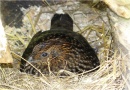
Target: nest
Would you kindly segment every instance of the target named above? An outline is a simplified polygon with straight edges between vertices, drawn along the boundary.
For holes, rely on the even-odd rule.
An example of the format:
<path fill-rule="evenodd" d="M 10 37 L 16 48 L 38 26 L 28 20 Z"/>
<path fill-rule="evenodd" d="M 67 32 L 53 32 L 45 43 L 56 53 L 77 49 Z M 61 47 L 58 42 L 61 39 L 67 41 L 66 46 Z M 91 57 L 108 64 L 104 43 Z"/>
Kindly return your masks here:
<path fill-rule="evenodd" d="M 122 74 L 124 70 L 121 68 L 125 67 L 124 64 L 123 59 L 120 54 L 118 50 L 114 49 L 113 45 L 112 30 L 111 25 L 109 21 L 109 18 L 106 11 L 102 11 L 95 8 L 91 8 L 88 6 L 90 5 L 71 2 L 67 2 L 66 4 L 60 5 L 61 6 L 56 5 L 45 7 L 31 7 L 27 9 L 22 9 L 24 12 L 23 23 L 23 27 L 19 28 L 11 27 L 7 26 L 5 27 L 6 33 L 14 61 L 13 68 L 1 68 L 0 66 L 0 89 L 4 89 L 25 90 L 75 90 L 121 90 L 124 88 L 126 79 Z M 60 7 L 66 12 L 70 14 L 74 21 L 74 31 L 82 34 L 88 41 L 92 47 L 96 50 L 101 64 L 99 69 L 97 71 L 90 73 L 87 71 L 83 73 L 79 74 L 75 74 L 71 73 L 70 76 L 68 76 L 61 78 L 52 74 L 47 76 L 43 75 L 41 77 L 37 77 L 32 75 L 29 75 L 25 73 L 21 73 L 19 70 L 20 61 L 22 54 L 27 46 L 33 35 L 37 32 L 41 30 L 46 31 L 44 30 L 49 30 L 50 26 L 50 21 L 55 11 L 55 10 Z"/>

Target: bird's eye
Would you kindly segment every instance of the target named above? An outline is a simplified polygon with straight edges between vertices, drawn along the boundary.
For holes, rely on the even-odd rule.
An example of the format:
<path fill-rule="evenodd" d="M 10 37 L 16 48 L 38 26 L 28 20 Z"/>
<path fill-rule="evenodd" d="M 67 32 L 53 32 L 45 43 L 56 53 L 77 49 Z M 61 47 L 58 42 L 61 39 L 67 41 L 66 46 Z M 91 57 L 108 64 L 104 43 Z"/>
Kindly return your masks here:
<path fill-rule="evenodd" d="M 41 54 L 42 57 L 46 57 L 48 54 L 45 52 Z"/>

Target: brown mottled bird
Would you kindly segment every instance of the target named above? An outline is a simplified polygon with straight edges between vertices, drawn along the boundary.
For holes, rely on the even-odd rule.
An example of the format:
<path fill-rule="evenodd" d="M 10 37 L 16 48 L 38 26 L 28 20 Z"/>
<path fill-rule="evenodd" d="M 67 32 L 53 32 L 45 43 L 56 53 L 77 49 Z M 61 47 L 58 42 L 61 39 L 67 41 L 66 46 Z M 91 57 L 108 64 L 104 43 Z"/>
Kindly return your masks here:
<path fill-rule="evenodd" d="M 22 56 L 24 58 L 27 60 L 44 74 L 49 74 L 49 71 L 55 73 L 62 69 L 63 70 L 67 70 L 71 72 L 77 73 L 81 73 L 85 71 L 93 69 L 98 66 L 100 65 L 98 58 L 95 53 L 94 51 L 85 38 L 81 35 L 75 32 L 73 32 L 73 21 L 71 17 L 67 14 L 55 14 L 52 19 L 51 22 L 51 29 L 43 32 L 41 31 L 34 35 L 31 41 Z M 20 71 L 25 72 L 30 74 L 39 75 L 40 73 L 33 67 L 25 61 L 23 59 L 21 60 Z"/>

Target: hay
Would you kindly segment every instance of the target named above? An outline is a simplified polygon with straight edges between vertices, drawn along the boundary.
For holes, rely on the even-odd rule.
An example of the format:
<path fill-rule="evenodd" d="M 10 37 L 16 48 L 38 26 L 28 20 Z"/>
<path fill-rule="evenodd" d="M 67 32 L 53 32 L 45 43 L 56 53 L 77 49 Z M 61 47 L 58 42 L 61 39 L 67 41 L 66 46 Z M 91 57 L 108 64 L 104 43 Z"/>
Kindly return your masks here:
<path fill-rule="evenodd" d="M 23 27 L 19 28 L 11 28 L 7 26 L 5 27 L 6 33 L 8 40 L 8 42 L 10 46 L 14 60 L 14 68 L 1 68 L 0 66 L 0 89 L 7 90 L 9 89 L 14 90 L 121 90 L 123 89 L 126 82 L 125 83 L 125 78 L 122 78 L 122 74 L 124 70 L 121 68 L 126 66 L 124 66 L 124 61 L 125 61 L 121 56 L 117 50 L 113 49 L 112 45 L 113 45 L 112 41 L 113 42 L 110 29 L 110 23 L 105 23 L 109 20 L 107 19 L 106 18 L 106 14 L 103 13 L 94 9 L 90 8 L 84 4 L 80 5 L 83 7 L 79 8 L 79 4 L 75 3 L 73 6 L 73 2 L 70 2 L 67 9 L 66 9 L 64 5 L 63 6 L 61 5 L 62 8 L 72 16 L 75 22 L 74 26 L 74 30 L 83 35 L 90 43 L 92 47 L 96 49 L 98 48 L 98 56 L 101 62 L 100 69 L 94 72 L 90 73 L 87 71 L 83 73 L 78 75 L 71 73 L 71 75 L 63 78 L 59 78 L 59 77 L 52 74 L 48 76 L 44 76 L 38 77 L 24 73 L 19 72 L 20 57 L 27 46 L 32 37 L 37 31 L 43 30 L 49 30 L 50 22 L 51 18 L 53 14 L 51 9 L 48 10 L 48 7 L 45 7 L 41 9 L 40 7 L 30 7 L 25 13 L 23 20 L 24 24 Z M 48 6 L 55 10 L 58 6 Z M 85 8 L 87 8 L 87 12 L 86 10 Z"/>
<path fill-rule="evenodd" d="M 122 72 L 121 68 L 122 60 L 119 54 L 117 57 L 116 52 L 112 57 L 107 60 L 104 61 L 106 62 L 101 63 L 101 65 L 100 69 L 95 72 L 89 74 L 83 75 L 81 74 L 77 75 L 73 74 L 73 75 L 62 78 L 60 78 L 57 76 L 51 75 L 47 77 L 37 77 L 32 75 L 28 75 L 25 73 L 21 73 L 18 69 L 14 68 L 15 69 L 7 68 L 6 69 L 0 68 L 0 80 L 1 78 L 0 84 L 0 88 L 8 89 L 21 90 L 21 89 L 26 90 L 62 90 L 98 90 L 122 90 L 125 84 L 125 83 L 121 77 L 122 76 Z M 107 53 L 109 51 L 108 49 Z"/>

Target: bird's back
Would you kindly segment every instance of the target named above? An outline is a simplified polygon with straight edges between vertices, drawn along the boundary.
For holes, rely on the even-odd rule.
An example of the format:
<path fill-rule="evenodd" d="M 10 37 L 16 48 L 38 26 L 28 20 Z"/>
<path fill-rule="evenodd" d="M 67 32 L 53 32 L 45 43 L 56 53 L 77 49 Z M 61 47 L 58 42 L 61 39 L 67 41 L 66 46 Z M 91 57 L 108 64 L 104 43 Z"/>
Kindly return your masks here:
<path fill-rule="evenodd" d="M 98 66 L 100 65 L 98 58 L 96 54 L 85 38 L 81 35 L 75 32 L 73 32 L 73 21 L 69 15 L 67 14 L 55 14 L 52 19 L 51 24 L 51 29 L 47 31 L 41 32 L 41 31 L 34 35 L 34 36 L 23 54 L 23 56 L 22 57 L 26 59 L 31 63 L 37 68 L 41 70 L 41 72 L 47 74 L 51 71 L 54 73 L 60 71 L 58 70 L 64 69 L 72 72 L 79 73 L 89 70 L 93 69 Z M 34 68 L 23 60 L 21 60 L 21 69 L 19 70 L 32 74 L 40 74 Z"/>

